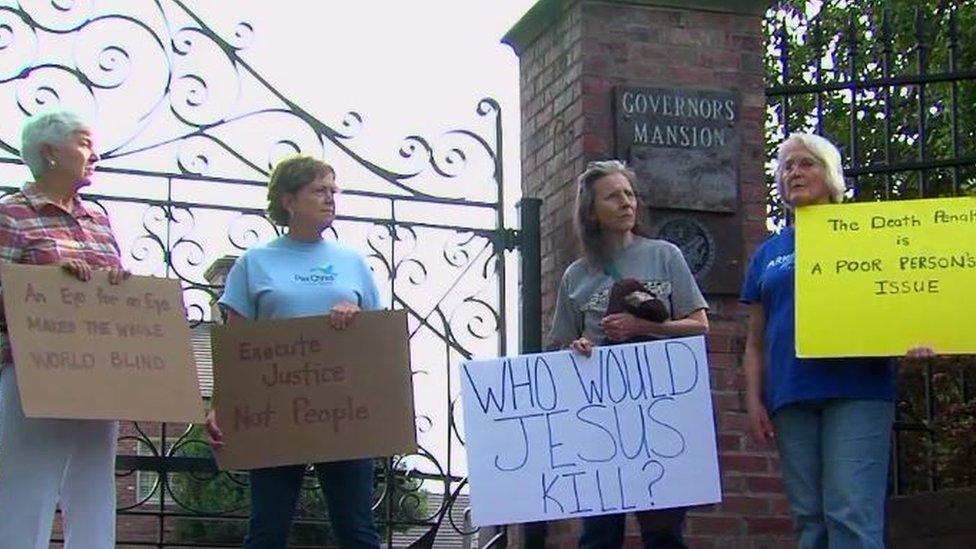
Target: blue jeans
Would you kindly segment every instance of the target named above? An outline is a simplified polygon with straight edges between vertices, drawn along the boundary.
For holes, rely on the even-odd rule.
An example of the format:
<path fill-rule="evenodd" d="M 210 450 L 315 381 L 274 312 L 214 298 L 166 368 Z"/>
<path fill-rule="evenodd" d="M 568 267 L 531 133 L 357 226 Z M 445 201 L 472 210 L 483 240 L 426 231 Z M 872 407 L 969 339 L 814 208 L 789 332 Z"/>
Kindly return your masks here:
<path fill-rule="evenodd" d="M 325 498 L 333 530 L 342 549 L 379 549 L 379 537 L 372 515 L 372 500 L 374 468 L 372 459 L 363 459 L 315 464 L 314 468 Z M 244 545 L 244 549 L 285 549 L 305 469 L 305 465 L 297 465 L 250 470 L 251 514 L 248 533 Z"/>
<path fill-rule="evenodd" d="M 776 411 L 773 417 L 785 484 L 794 520 L 798 545 L 801 549 L 834 547 L 883 549 L 884 545 L 885 506 L 891 433 L 894 416 L 894 403 L 881 400 L 825 399 L 790 404 Z"/>
<path fill-rule="evenodd" d="M 686 547 L 683 541 L 682 528 L 687 508 L 673 508 L 657 511 L 641 511 L 636 513 L 641 531 L 643 549 L 682 549 Z M 579 549 L 613 549 L 623 547 L 626 514 L 612 514 L 587 517 L 583 518 L 583 527 L 578 545 Z"/>

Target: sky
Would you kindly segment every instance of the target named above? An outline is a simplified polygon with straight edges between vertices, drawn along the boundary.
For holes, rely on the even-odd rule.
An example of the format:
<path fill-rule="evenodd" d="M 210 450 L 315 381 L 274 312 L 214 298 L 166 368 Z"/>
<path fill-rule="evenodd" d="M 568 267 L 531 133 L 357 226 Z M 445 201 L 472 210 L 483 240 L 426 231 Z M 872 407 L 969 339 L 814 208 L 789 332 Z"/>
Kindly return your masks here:
<path fill-rule="evenodd" d="M 233 13 L 229 13 L 223 0 L 189 0 L 187 4 L 220 32 L 230 32 L 239 21 L 248 21 L 255 29 L 252 43 L 241 55 L 275 87 L 323 121 L 338 121 L 349 110 L 364 116 L 364 136 L 377 155 L 398 150 L 403 137 L 415 133 L 427 135 L 470 125 L 476 118 L 475 108 L 481 97 L 495 97 L 503 107 L 507 154 L 506 179 L 519 181 L 518 127 L 518 61 L 513 51 L 499 40 L 536 0 L 345 0 L 341 1 L 281 0 L 251 0 L 236 2 Z"/>
<path fill-rule="evenodd" d="M 277 91 L 325 123 L 337 129 L 348 111 L 357 111 L 363 118 L 362 131 L 353 142 L 358 154 L 386 168 L 404 160 L 398 154 L 405 137 L 417 134 L 434 141 L 450 129 L 469 129 L 490 137 L 486 120 L 475 112 L 480 98 L 497 99 L 503 114 L 507 226 L 515 227 L 514 205 L 520 195 L 518 61 L 513 51 L 499 41 L 536 0 L 320 0 L 182 0 L 190 10 L 223 37 L 233 37 L 243 21 L 250 26 L 240 56 Z M 68 66 L 80 59 L 121 70 L 101 72 L 92 66 L 87 73 L 106 78 L 127 77 L 127 86 L 99 91 L 100 105 L 89 105 L 83 92 L 75 99 L 65 95 L 67 106 L 93 119 L 105 150 L 128 151 L 172 137 L 177 130 L 164 102 L 151 117 L 153 96 L 168 68 L 151 41 L 131 24 L 105 19 L 85 26 L 89 32 L 69 41 L 56 34 L 43 35 L 36 43 L 18 42 L 26 49 L 6 48 L 0 59 L 0 74 L 16 74 L 23 53 L 34 47 L 43 59 Z M 177 199 L 261 208 L 264 204 L 264 189 L 223 191 L 219 185 L 175 181 L 172 191 L 152 178 L 98 172 L 89 193 L 165 199 L 169 191 Z M 114 204 L 110 213 L 128 266 L 137 274 L 167 275 L 163 259 L 150 242 L 131 237 L 145 232 L 147 225 L 161 235 L 167 231 L 163 217 L 147 215 L 144 205 Z M 70 27 L 72 18 L 82 22 L 89 14 L 128 13 L 159 30 L 161 20 L 152 0 L 77 0 L 73 2 L 21 0 L 20 4 L 45 25 Z M 174 253 L 174 262 L 191 269 L 194 281 L 213 259 L 234 251 L 226 234 L 234 212 L 209 212 L 194 219 L 189 237 L 203 245 L 198 254 L 192 245 Z M 416 389 L 418 412 L 432 415 L 437 425 L 421 441 L 443 461 L 446 441 L 446 388 L 436 365 Z M 173 157 L 184 153 L 182 145 L 171 149 L 154 148 L 147 154 L 128 153 L 104 160 L 103 166 L 174 170 Z M 355 188 L 367 186 L 362 168 L 327 147 L 324 158 L 336 166 L 339 184 Z M 201 71 L 212 78 L 208 99 L 224 109 L 219 93 L 232 93 L 221 88 L 219 72 L 230 67 L 218 57 Z M 0 121 L 20 118 L 13 95 L 26 93 L 30 86 L 4 86 Z M 517 326 L 517 280 L 513 262 L 509 262 L 509 328 Z M 340 213 L 369 215 L 370 204 L 347 195 L 340 204 Z M 125 49 L 132 63 L 107 55 L 89 56 L 103 45 L 116 43 Z M 21 166 L 0 166 L 4 181 L 24 181 L 27 172 Z M 0 124 L 0 138 L 19 146 L 16 124 Z M 284 128 L 258 127 L 265 135 L 246 136 L 257 140 L 285 132 Z M 29 36 L 14 25 L 15 33 L 0 33 L 0 39 Z M 439 345 L 429 338 L 415 337 L 414 346 Z M 439 254 L 443 242 L 423 242 Z M 242 97 L 261 96 L 248 89 L 235 91 Z M 174 56 L 169 62 L 184 63 L 187 56 Z M 228 72 L 222 82 L 237 82 L 233 74 Z M 436 295 L 441 288 L 416 289 Z M 179 95 L 183 82 L 175 82 L 174 95 Z M 17 3 L 12 0 L 0 0 L 0 7 Z M 266 227 L 256 240 L 269 238 Z M 195 299 L 204 304 L 210 297 L 199 295 Z M 242 113 L 254 105 L 238 104 Z M 194 49 L 195 60 L 207 57 Z"/>
<path fill-rule="evenodd" d="M 190 0 L 187 5 L 219 32 L 230 35 L 240 20 L 253 26 L 252 42 L 240 55 L 277 90 L 326 123 L 336 127 L 348 111 L 357 111 L 363 118 L 363 132 L 357 139 L 364 155 L 376 162 L 394 164 L 403 138 L 414 133 L 434 140 L 445 131 L 462 128 L 482 131 L 486 126 L 474 110 L 482 97 L 493 97 L 502 105 L 506 187 L 504 200 L 509 207 L 509 226 L 514 219 L 511 208 L 520 196 L 518 58 L 500 39 L 536 0 L 426 0 L 422 1 L 368 0 L 347 1 L 253 0 L 235 3 L 235 11 L 227 12 L 225 1 Z M 443 464 L 446 457 L 446 404 L 442 365 L 425 365 L 425 356 L 417 350 L 426 344 L 435 349 L 442 345 L 434 337 L 419 335 L 413 341 L 414 369 L 428 368 L 431 375 L 414 377 L 418 414 L 431 416 L 433 424 L 420 441 Z M 343 176 L 357 178 L 356 166 L 344 166 L 341 158 L 332 158 L 326 149 L 326 159 L 337 163 L 339 185 L 343 186 Z M 515 326 L 517 278 L 510 278 L 510 326 Z M 460 446 L 454 445 L 452 463 L 455 474 L 467 469 Z M 412 465 L 433 473 L 437 467 L 418 459 Z M 435 282 L 423 290 L 436 295 Z"/>
<path fill-rule="evenodd" d="M 363 139 L 376 159 L 395 154 L 404 136 L 416 133 L 432 137 L 450 129 L 479 127 L 475 107 L 482 97 L 493 97 L 502 105 L 505 155 L 506 201 L 511 206 L 519 195 L 519 146 L 518 59 L 510 48 L 499 40 L 535 0 L 492 0 L 488 1 L 432 0 L 411 2 L 370 0 L 314 2 L 291 0 L 241 2 L 237 15 L 254 25 L 253 44 L 241 55 L 273 85 L 326 123 L 339 120 L 351 109 L 364 117 Z M 445 460 L 443 403 L 445 387 L 436 379 L 439 368 L 433 367 L 430 376 L 415 378 L 418 413 L 431 414 L 436 425 L 422 440 L 426 447 Z M 212 0 L 191 2 L 200 15 L 218 25 L 237 23 Z M 457 452 L 452 459 L 455 466 L 465 463 Z M 513 299 L 509 310 L 513 318 L 518 314 Z M 417 337 L 413 346 L 423 345 L 424 339 Z M 510 282 L 510 295 L 518 287 Z M 420 468 L 432 470 L 419 461 Z"/>
<path fill-rule="evenodd" d="M 478 129 L 477 124 L 486 121 L 474 112 L 481 97 L 493 97 L 502 105 L 509 204 L 518 199 L 519 163 L 518 57 L 499 40 L 536 0 L 422 0 L 406 2 L 395 0 L 234 0 L 179 0 L 220 35 L 232 39 L 241 21 L 253 28 L 239 53 L 272 87 L 325 123 L 337 128 L 348 111 L 357 111 L 363 118 L 362 131 L 355 144 L 368 147 L 358 151 L 381 164 L 396 162 L 404 137 L 415 134 L 433 139 L 450 129 Z M 111 106 L 110 112 L 97 112 L 97 107 L 67 100 L 70 107 L 95 120 L 105 148 L 112 149 L 137 130 L 143 140 L 173 132 L 171 127 L 132 128 L 132 121 L 141 120 L 152 107 L 139 101 L 153 97 L 160 84 L 150 76 L 165 74 L 180 64 L 205 64 L 207 44 L 186 56 L 172 56 L 170 69 L 143 31 L 128 23 L 104 19 L 85 26 L 80 40 L 70 43 L 51 33 L 31 44 L 18 22 L 0 10 L 0 21 L 13 20 L 14 32 L 0 31 L 0 47 L 12 37 L 19 47 L 5 47 L 0 60 L 0 77 L 17 73 L 32 46 L 47 60 L 67 66 L 82 58 L 86 74 L 127 79 L 118 90 L 100 89 L 102 104 Z M 43 25 L 64 29 L 92 14 L 124 13 L 142 20 L 156 32 L 165 31 L 154 2 L 146 0 L 86 0 L 64 1 L 22 0 L 18 3 Z M 223 90 L 214 82 L 236 80 L 219 55 L 211 55 L 213 63 L 199 71 L 211 80 L 208 101 L 221 109 L 227 104 L 219 94 L 248 96 L 253 90 Z M 13 100 L 0 103 L 0 116 L 10 121 L 22 116 Z M 18 124 L 0 124 L 0 137 L 16 147 Z M 21 94 L 19 100 L 30 103 L 35 89 L 7 85 L 3 92 Z M 119 45 L 130 57 L 92 54 L 105 45 Z M 161 2 L 173 16 L 169 25 L 180 25 L 175 0 Z M 18 0 L 0 0 L 0 8 L 17 4 Z M 113 189 L 92 188 L 93 192 L 113 194 Z M 59 83 L 69 79 L 63 73 L 54 75 Z M 176 81 L 173 92 L 178 95 L 183 83 Z M 132 109 L 120 106 L 119 95 Z M 101 72 L 98 62 L 112 70 Z"/>

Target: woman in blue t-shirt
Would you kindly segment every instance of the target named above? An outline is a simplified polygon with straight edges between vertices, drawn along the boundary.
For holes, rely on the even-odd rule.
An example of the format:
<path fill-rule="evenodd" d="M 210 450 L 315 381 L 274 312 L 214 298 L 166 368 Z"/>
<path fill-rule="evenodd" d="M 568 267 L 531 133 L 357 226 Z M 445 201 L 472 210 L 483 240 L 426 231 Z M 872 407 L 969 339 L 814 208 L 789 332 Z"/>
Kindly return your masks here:
<path fill-rule="evenodd" d="M 297 156 L 279 162 L 271 176 L 268 192 L 268 216 L 274 223 L 289 228 L 284 236 L 247 250 L 235 263 L 228 275 L 223 296 L 218 300 L 230 324 L 241 321 L 328 315 L 333 328 L 344 329 L 353 322 L 358 311 L 380 309 L 382 305 L 371 271 L 360 253 L 322 238 L 322 232 L 332 225 L 336 215 L 335 196 L 338 191 L 334 170 L 327 164 L 309 156 Z M 314 464 L 327 505 L 332 525 L 341 548 L 379 548 L 379 538 L 372 515 L 373 463 L 371 458 Z M 245 549 L 272 549 L 285 547 L 306 465 L 296 465 L 250 470 L 251 514 Z M 223 438 L 212 411 L 206 425 L 211 444 L 217 452 L 223 444 Z"/>
<path fill-rule="evenodd" d="M 884 512 L 891 430 L 894 417 L 895 377 L 893 360 L 877 358 L 801 359 L 795 356 L 794 228 L 789 226 L 763 243 L 753 256 L 740 299 L 749 305 L 750 318 L 744 360 L 747 382 L 747 404 L 753 436 L 762 442 L 776 441 L 800 548 L 829 547 L 883 548 Z M 775 183 L 785 204 L 791 208 L 841 202 L 845 191 L 840 153 L 828 140 L 812 134 L 793 134 L 779 146 Z M 910 356 L 931 356 L 931 349 L 919 348 L 909 351 Z"/>

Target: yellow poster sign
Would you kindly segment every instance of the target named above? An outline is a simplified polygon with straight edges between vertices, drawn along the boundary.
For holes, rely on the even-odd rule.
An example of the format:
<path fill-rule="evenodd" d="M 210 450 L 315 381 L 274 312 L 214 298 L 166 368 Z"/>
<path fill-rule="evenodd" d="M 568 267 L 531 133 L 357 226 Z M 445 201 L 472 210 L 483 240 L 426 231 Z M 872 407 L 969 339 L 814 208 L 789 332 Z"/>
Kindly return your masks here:
<path fill-rule="evenodd" d="M 878 356 L 900 356 L 913 346 L 926 345 L 943 354 L 976 354 L 976 332 L 971 321 L 976 305 L 976 197 L 878 202 L 804 207 L 796 210 L 796 344 L 799 357 Z"/>

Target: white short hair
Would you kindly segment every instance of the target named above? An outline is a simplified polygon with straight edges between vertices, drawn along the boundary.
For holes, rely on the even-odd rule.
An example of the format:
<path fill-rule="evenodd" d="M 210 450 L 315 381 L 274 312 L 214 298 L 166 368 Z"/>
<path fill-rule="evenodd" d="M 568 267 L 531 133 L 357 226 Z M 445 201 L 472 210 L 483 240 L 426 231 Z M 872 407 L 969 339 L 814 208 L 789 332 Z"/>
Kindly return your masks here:
<path fill-rule="evenodd" d="M 26 121 L 21 132 L 21 158 L 36 179 L 49 167 L 41 152 L 42 146 L 46 144 L 58 144 L 63 143 L 72 137 L 76 132 L 89 130 L 90 126 L 80 117 L 72 112 L 64 110 L 52 110 L 35 115 Z"/>
<path fill-rule="evenodd" d="M 805 133 L 793 133 L 779 145 L 777 152 L 777 160 L 778 164 L 773 177 L 781 200 L 788 207 L 792 207 L 787 201 L 782 177 L 783 153 L 790 145 L 799 144 L 806 148 L 816 158 L 823 164 L 825 175 L 825 181 L 830 193 L 830 199 L 832 203 L 839 203 L 843 201 L 845 190 L 845 185 L 840 153 L 836 146 L 828 140 L 818 135 Z"/>

